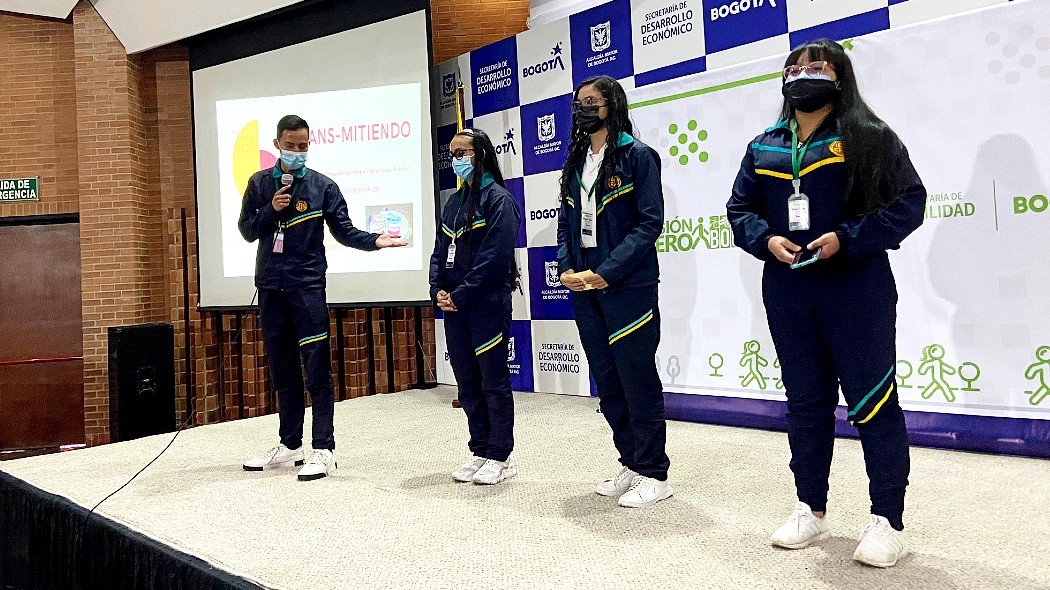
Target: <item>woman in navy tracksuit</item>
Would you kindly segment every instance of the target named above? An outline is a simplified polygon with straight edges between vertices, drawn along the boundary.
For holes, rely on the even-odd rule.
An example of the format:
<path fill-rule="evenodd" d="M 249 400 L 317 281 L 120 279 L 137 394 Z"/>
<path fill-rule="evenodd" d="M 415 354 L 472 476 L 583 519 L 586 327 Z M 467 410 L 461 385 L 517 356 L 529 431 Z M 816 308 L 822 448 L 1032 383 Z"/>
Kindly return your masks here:
<path fill-rule="evenodd" d="M 668 479 L 669 460 L 665 452 L 666 430 L 662 385 L 654 359 L 661 331 L 658 298 L 659 270 L 655 245 L 663 224 L 663 200 L 659 157 L 653 149 L 633 137 L 626 96 L 620 84 L 610 77 L 602 76 L 583 81 L 575 90 L 573 103 L 574 123 L 569 153 L 561 178 L 561 203 L 558 227 L 558 260 L 562 283 L 572 291 L 573 311 L 600 400 L 600 409 L 613 431 L 613 440 L 623 467 L 617 475 L 597 485 L 596 493 L 619 498 L 621 507 L 646 507 L 673 495 Z"/>
<path fill-rule="evenodd" d="M 487 134 L 477 129 L 465 129 L 456 135 L 450 145 L 454 170 L 463 181 L 462 187 L 449 198 L 443 212 L 430 267 L 431 299 L 443 310 L 447 349 L 459 391 L 458 397 L 467 416 L 470 439 L 468 445 L 473 457 L 451 474 L 458 481 L 485 484 L 496 484 L 514 476 L 517 468 L 507 461 L 513 447 L 514 408 L 507 362 L 509 332 L 511 324 L 511 292 L 517 281 L 514 248 L 521 221 L 519 212 L 511 194 L 506 190 L 493 146 Z"/>
<path fill-rule="evenodd" d="M 840 45 L 826 39 L 799 46 L 785 62 L 783 91 L 785 101 L 779 122 L 749 144 L 727 208 L 736 244 L 764 262 L 763 295 L 771 335 L 781 364 L 788 403 L 788 434 L 798 502 L 789 520 L 772 535 L 772 544 L 796 550 L 829 536 L 825 513 L 840 386 L 848 408 L 848 420 L 858 428 L 868 474 L 872 513 L 853 558 L 872 566 L 889 567 L 907 553 L 902 531 L 905 492 L 909 471 L 908 437 L 895 385 L 895 328 L 897 293 L 886 250 L 894 249 L 923 222 L 926 192 L 899 137 L 866 106 L 859 93 L 852 64 Z M 819 255 L 814 263 L 793 268 L 792 263 L 819 249 Z"/>

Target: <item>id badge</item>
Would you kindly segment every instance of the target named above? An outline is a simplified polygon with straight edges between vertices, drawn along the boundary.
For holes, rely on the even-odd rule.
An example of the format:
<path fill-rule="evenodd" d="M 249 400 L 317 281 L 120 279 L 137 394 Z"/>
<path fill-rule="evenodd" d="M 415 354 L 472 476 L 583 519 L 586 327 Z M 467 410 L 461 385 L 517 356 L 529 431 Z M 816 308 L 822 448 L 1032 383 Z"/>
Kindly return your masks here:
<path fill-rule="evenodd" d="M 283 232 L 279 230 L 275 237 L 273 249 L 273 253 L 283 253 L 284 245 L 284 236 Z"/>
<path fill-rule="evenodd" d="M 453 268 L 455 259 L 456 249 L 456 244 L 454 240 L 448 247 L 446 262 L 446 268 L 449 269 Z"/>
<path fill-rule="evenodd" d="M 584 211 L 582 215 L 582 234 L 590 237 L 594 235 L 594 214 L 588 211 Z"/>
<path fill-rule="evenodd" d="M 789 226 L 789 231 L 805 231 L 810 229 L 810 220 L 809 201 L 808 196 L 803 193 L 795 193 L 788 200 Z"/>

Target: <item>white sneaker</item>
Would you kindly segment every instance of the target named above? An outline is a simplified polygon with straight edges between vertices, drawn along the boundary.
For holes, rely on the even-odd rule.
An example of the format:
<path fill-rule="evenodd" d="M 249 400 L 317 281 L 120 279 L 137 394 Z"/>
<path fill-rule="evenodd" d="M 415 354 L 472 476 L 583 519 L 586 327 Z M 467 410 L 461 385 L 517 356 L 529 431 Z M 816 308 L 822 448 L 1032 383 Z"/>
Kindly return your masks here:
<path fill-rule="evenodd" d="M 473 456 L 471 460 L 465 463 L 457 469 L 451 473 L 453 479 L 459 482 L 468 483 L 472 481 L 474 476 L 482 466 L 486 463 L 487 459 L 477 456 Z"/>
<path fill-rule="evenodd" d="M 639 475 L 635 475 L 629 488 L 619 499 L 618 504 L 622 507 L 641 508 L 650 506 L 673 495 L 673 490 L 667 481 L 662 481 Z"/>
<path fill-rule="evenodd" d="M 595 488 L 595 492 L 600 495 L 610 497 L 617 497 L 621 496 L 629 490 L 632 484 L 634 478 L 640 475 L 629 468 L 624 467 L 619 474 L 600 483 Z"/>
<path fill-rule="evenodd" d="M 893 566 L 902 558 L 906 556 L 909 552 L 903 533 L 894 529 L 886 518 L 878 515 L 871 515 L 871 519 L 861 532 L 859 544 L 854 554 L 854 560 L 864 564 L 876 567 L 885 568 Z"/>
<path fill-rule="evenodd" d="M 326 449 L 316 449 L 312 451 L 310 456 L 303 468 L 298 472 L 298 481 L 309 481 L 319 479 L 327 476 L 329 472 L 337 468 L 333 452 Z"/>
<path fill-rule="evenodd" d="M 515 476 L 516 474 L 516 467 L 509 463 L 505 463 L 493 460 L 486 460 L 484 464 L 477 470 L 472 479 L 473 483 L 484 485 L 492 485 L 500 483 Z"/>
<path fill-rule="evenodd" d="M 246 461 L 242 465 L 243 469 L 247 471 L 262 471 L 275 468 L 299 466 L 303 465 L 304 461 L 304 452 L 302 448 L 291 450 L 281 444 L 263 454 L 252 458 Z"/>
<path fill-rule="evenodd" d="M 815 542 L 826 539 L 830 536 L 829 529 L 826 518 L 819 518 L 814 515 L 809 505 L 803 502 L 799 501 L 787 521 L 772 534 L 771 539 L 772 545 L 788 549 L 802 549 Z"/>

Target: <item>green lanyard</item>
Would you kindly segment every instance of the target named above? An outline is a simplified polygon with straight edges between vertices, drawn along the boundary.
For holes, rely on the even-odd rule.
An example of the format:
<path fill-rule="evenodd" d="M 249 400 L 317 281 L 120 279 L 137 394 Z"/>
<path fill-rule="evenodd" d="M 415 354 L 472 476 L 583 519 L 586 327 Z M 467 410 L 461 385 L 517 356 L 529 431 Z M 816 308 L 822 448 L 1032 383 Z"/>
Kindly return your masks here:
<path fill-rule="evenodd" d="M 799 192 L 800 182 L 800 176 L 801 164 L 805 154 L 809 147 L 815 133 L 811 133 L 809 137 L 800 149 L 798 144 L 797 121 L 791 121 L 792 139 L 792 152 L 793 184 L 797 192 Z"/>
<path fill-rule="evenodd" d="M 597 177 L 594 182 L 589 189 L 585 186 L 581 176 L 577 170 L 576 177 L 580 186 L 586 190 L 588 200 L 593 199 L 595 189 L 598 183 Z"/>
<path fill-rule="evenodd" d="M 456 213 L 452 221 L 453 221 L 452 230 L 453 230 L 452 241 L 453 245 L 455 243 L 458 236 L 458 230 L 456 229 L 459 219 L 459 214 L 465 201 L 467 188 L 463 187 L 463 192 L 461 196 L 461 202 L 457 208 Z M 464 227 L 466 223 L 466 220 L 464 220 Z"/>

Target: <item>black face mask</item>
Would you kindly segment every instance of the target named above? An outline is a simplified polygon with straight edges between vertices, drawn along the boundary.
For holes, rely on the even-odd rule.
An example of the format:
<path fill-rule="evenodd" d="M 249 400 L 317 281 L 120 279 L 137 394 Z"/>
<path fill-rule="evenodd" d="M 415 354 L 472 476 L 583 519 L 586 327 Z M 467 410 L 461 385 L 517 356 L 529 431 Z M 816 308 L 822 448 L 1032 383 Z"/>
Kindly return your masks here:
<path fill-rule="evenodd" d="M 782 93 L 789 105 L 798 111 L 808 113 L 816 111 L 833 101 L 838 95 L 840 91 L 835 81 L 829 80 L 809 78 L 800 78 L 788 82 L 782 86 Z"/>
<path fill-rule="evenodd" d="M 595 133 L 601 129 L 605 124 L 605 120 L 600 118 L 599 113 L 600 107 L 582 107 L 578 108 L 574 114 L 574 122 L 577 127 L 586 133 L 591 134 Z"/>

